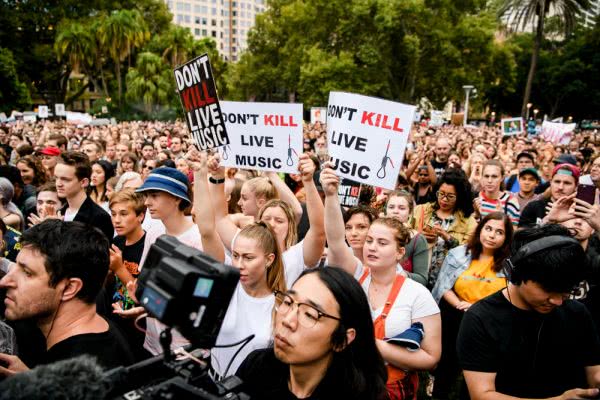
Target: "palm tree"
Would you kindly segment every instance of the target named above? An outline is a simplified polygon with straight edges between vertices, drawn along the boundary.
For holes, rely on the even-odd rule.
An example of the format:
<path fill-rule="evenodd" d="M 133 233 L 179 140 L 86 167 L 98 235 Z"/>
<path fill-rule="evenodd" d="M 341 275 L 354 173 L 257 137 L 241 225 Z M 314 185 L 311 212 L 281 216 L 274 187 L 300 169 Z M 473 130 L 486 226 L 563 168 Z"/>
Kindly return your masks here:
<path fill-rule="evenodd" d="M 145 112 L 149 115 L 153 109 L 153 105 L 160 104 L 167 104 L 170 94 L 174 93 L 174 81 L 169 66 L 162 60 L 160 56 L 150 52 L 143 52 L 138 55 L 135 68 L 130 68 L 126 76 L 127 96 L 130 101 L 137 101 L 141 99 L 144 105 Z"/>
<path fill-rule="evenodd" d="M 586 10 L 590 8 L 590 4 L 589 0 L 504 0 L 499 10 L 500 16 L 509 16 L 514 28 L 526 29 L 528 24 L 535 24 L 535 35 L 529 71 L 523 99 L 522 110 L 521 114 L 525 118 L 531 94 L 531 89 L 541 45 L 544 38 L 544 25 L 545 19 L 550 12 L 560 20 L 565 35 L 569 35 L 575 27 L 579 16 L 582 10 Z"/>
<path fill-rule="evenodd" d="M 150 34 L 146 24 L 141 15 L 137 10 L 118 10 L 103 18 L 98 25 L 98 38 L 101 45 L 106 51 L 112 60 L 114 64 L 118 88 L 118 101 L 120 106 L 122 103 L 122 81 L 121 64 L 126 58 L 130 57 L 135 48 L 141 47 L 149 38 Z"/>
<path fill-rule="evenodd" d="M 196 56 L 200 54 L 191 54 L 192 46 L 193 48 L 194 38 L 188 28 L 177 26 L 171 26 L 169 30 L 164 35 L 163 40 L 165 40 L 164 45 L 166 46 L 162 54 L 163 58 L 169 61 L 173 69 L 177 66 L 181 65 L 190 59 L 190 56 Z"/>
<path fill-rule="evenodd" d="M 93 83 L 95 87 L 103 89 L 105 96 L 109 96 L 105 81 L 102 79 L 102 86 L 99 86 L 97 81 L 98 71 L 103 66 L 99 61 L 100 56 L 95 31 L 93 26 L 73 21 L 68 21 L 59 25 L 54 45 L 54 50 L 59 61 L 68 60 L 68 64 L 73 71 L 80 72 L 86 75 L 89 81 Z M 79 96 L 87 87 L 87 85 L 81 88 L 81 93 L 71 96 L 71 100 Z"/>

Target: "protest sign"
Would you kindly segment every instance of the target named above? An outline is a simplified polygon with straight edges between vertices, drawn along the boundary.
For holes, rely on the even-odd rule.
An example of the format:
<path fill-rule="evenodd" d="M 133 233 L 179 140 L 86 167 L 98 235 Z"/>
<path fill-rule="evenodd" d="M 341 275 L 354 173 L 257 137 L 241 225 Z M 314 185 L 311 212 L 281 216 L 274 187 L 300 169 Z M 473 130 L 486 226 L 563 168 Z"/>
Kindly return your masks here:
<path fill-rule="evenodd" d="M 208 55 L 204 54 L 190 61 L 174 70 L 176 84 L 190 133 L 198 149 L 205 150 L 222 146 L 229 144 L 229 140 L 219 104 L 215 82 Z"/>
<path fill-rule="evenodd" d="M 340 182 L 338 189 L 338 197 L 341 205 L 346 207 L 350 207 L 357 206 L 358 204 L 360 193 L 361 188 L 361 184 L 346 178 L 343 178 Z"/>
<path fill-rule="evenodd" d="M 327 128 L 328 150 L 334 167 L 340 176 L 365 184 L 394 190 L 402 162 L 415 112 L 416 107 L 371 97 L 341 92 L 330 92 L 327 115 L 328 124 Z"/>
<path fill-rule="evenodd" d="M 35 123 L 37 121 L 37 117 L 36 114 L 23 114 L 23 121 L 26 122 L 31 122 Z"/>
<path fill-rule="evenodd" d="M 65 112 L 67 123 L 79 125 L 86 125 L 90 124 L 92 120 L 92 116 L 90 114 L 77 112 L 67 111 Z"/>
<path fill-rule="evenodd" d="M 3 112 L 1 112 L 0 115 L 0 122 L 3 123 L 7 121 L 8 119 L 5 113 Z"/>
<path fill-rule="evenodd" d="M 302 104 L 241 102 L 221 101 L 222 118 L 226 125 L 230 142 L 219 149 L 222 166 L 291 173 L 298 173 L 298 156 L 303 150 L 303 133 L 302 118 L 303 108 Z"/>
<path fill-rule="evenodd" d="M 568 144 L 573 134 L 573 130 L 575 129 L 576 125 L 575 123 L 568 124 L 552 122 L 548 121 L 543 121 L 540 136 L 545 140 L 551 142 L 555 144 Z"/>
<path fill-rule="evenodd" d="M 430 113 L 430 117 L 429 126 L 436 127 L 443 126 L 444 122 L 444 111 L 436 110 L 432 110 Z"/>
<path fill-rule="evenodd" d="M 515 135 L 519 134 L 524 132 L 523 119 L 519 117 L 517 118 L 509 118 L 501 120 L 501 125 L 504 136 Z"/>
<path fill-rule="evenodd" d="M 48 106 L 44 105 L 40 105 L 38 108 L 38 117 L 42 119 L 43 118 L 48 118 Z"/>
<path fill-rule="evenodd" d="M 323 107 L 313 107 L 312 106 L 310 116 L 311 114 L 310 120 L 311 124 L 315 124 L 316 122 L 325 123 L 326 123 L 326 118 L 327 108 Z"/>
<path fill-rule="evenodd" d="M 57 103 L 56 105 L 55 103 L 55 116 L 65 116 L 65 105 L 61 103 Z"/>
<path fill-rule="evenodd" d="M 102 106 L 101 110 L 102 114 L 107 114 L 108 112 L 108 107 L 106 106 Z"/>

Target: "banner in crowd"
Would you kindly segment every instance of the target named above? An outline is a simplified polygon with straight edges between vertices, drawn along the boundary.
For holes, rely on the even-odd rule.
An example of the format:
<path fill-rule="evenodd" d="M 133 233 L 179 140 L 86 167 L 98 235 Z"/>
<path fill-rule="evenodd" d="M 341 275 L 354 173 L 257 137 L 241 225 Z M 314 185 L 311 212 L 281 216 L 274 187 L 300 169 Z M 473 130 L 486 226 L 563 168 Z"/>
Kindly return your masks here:
<path fill-rule="evenodd" d="M 8 119 L 5 113 L 3 112 L 1 112 L 0 115 L 0 123 L 3 123 L 7 121 Z"/>
<path fill-rule="evenodd" d="M 314 123 L 318 122 L 325 124 L 327 120 L 326 121 L 327 108 L 323 107 L 312 107 L 310 111 L 310 120 L 311 124 L 316 124 Z"/>
<path fill-rule="evenodd" d="M 221 101 L 222 118 L 226 125 L 230 143 L 218 149 L 221 156 L 221 165 L 229 167 L 290 173 L 298 173 L 298 156 L 303 150 L 303 104 L 277 103 L 237 102 Z"/>
<path fill-rule="evenodd" d="M 38 117 L 41 119 L 48 118 L 48 106 L 46 105 L 41 105 L 39 106 L 38 107 Z"/>
<path fill-rule="evenodd" d="M 67 111 L 65 112 L 66 116 L 66 120 L 68 124 L 69 123 L 79 125 L 86 125 L 90 124 L 92 120 L 92 116 L 90 114 L 77 112 Z"/>
<path fill-rule="evenodd" d="M 404 155 L 416 108 L 415 106 L 354 94 L 339 92 L 330 92 L 327 116 L 327 130 L 328 150 L 333 166 L 340 176 L 365 184 L 394 190 Z"/>
<path fill-rule="evenodd" d="M 55 106 L 55 116 L 65 116 L 65 105 L 62 103 L 56 103 Z"/>
<path fill-rule="evenodd" d="M 357 206 L 358 204 L 361 188 L 361 184 L 346 178 L 343 178 L 340 182 L 338 189 L 338 197 L 341 205 L 346 207 L 350 207 Z"/>
<path fill-rule="evenodd" d="M 444 122 L 444 111 L 436 110 L 432 110 L 430 113 L 430 117 L 429 126 L 436 127 L 438 127 L 443 126 Z"/>
<path fill-rule="evenodd" d="M 501 125 L 504 136 L 515 135 L 525 132 L 524 131 L 523 119 L 520 117 L 515 118 L 509 118 L 501 120 Z"/>
<path fill-rule="evenodd" d="M 230 143 L 219 103 L 215 81 L 208 56 L 204 54 L 188 62 L 174 70 L 176 84 L 190 134 L 199 150 L 206 150 L 226 145 Z"/>
<path fill-rule="evenodd" d="M 35 123 L 37 120 L 37 113 L 32 111 L 26 111 L 21 114 L 24 122 L 28 122 Z"/>
<path fill-rule="evenodd" d="M 568 144 L 570 141 L 574 130 L 577 124 L 573 123 L 569 124 L 559 123 L 547 121 L 543 121 L 540 136 L 545 140 L 550 142 L 554 144 Z"/>

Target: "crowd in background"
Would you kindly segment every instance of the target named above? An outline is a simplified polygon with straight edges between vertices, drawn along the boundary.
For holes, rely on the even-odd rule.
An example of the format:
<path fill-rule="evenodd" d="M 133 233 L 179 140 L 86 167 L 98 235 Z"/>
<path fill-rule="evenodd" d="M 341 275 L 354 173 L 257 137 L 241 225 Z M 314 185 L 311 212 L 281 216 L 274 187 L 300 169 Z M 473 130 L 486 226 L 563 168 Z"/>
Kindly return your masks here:
<path fill-rule="evenodd" d="M 235 358 L 235 349 L 212 349 L 210 365 L 216 379 L 236 373 L 248 382 L 248 390 L 261 398 L 277 398 L 291 392 L 300 399 L 315 392 L 296 365 L 309 365 L 322 379 L 316 398 L 384 398 L 411 399 L 419 395 L 442 399 L 468 396 L 461 373 L 479 366 L 461 331 L 476 325 L 464 316 L 480 314 L 482 307 L 469 312 L 475 303 L 509 289 L 505 263 L 523 230 L 559 225 L 551 234 L 571 236 L 577 241 L 581 267 L 544 287 L 583 304 L 592 317 L 591 334 L 580 342 L 596 345 L 599 324 L 600 213 L 596 189 L 588 202 L 576 195 L 581 184 L 600 188 L 600 138 L 595 130 L 577 131 L 565 146 L 526 134 L 505 136 L 498 126 L 471 127 L 413 125 L 395 191 L 362 185 L 357 207 L 341 207 L 338 198 L 339 178 L 328 163 L 326 124 L 304 124 L 304 150 L 297 175 L 220 167 L 217 155 L 197 152 L 183 122 L 130 122 L 101 126 L 73 126 L 61 121 L 19 122 L 0 126 L 0 228 L 3 238 L 0 288 L 5 290 L 6 325 L 0 326 L 1 346 L 2 374 L 7 375 L 84 352 L 94 353 L 105 368 L 132 363 L 163 352 L 158 338 L 165 325 L 147 316 L 135 297 L 136 279 L 151 244 L 164 233 L 240 269 L 242 275 L 219 334 L 219 343 L 233 343 L 254 333 L 255 339 Z M 285 381 L 271 392 L 263 392 L 268 377 Z M 43 272 L 50 283 L 42 289 L 31 282 Z M 186 339 L 174 331 L 173 350 L 187 343 Z M 95 273 L 81 275 L 77 270 L 83 259 Z M 595 346 L 586 366 L 600 364 Z M 111 333 L 103 338 L 83 339 L 84 333 Z M 99 228 L 91 231 L 83 225 L 62 225 L 73 220 Z M 478 390 L 465 374 L 472 398 Z M 552 394 L 575 388 L 558 385 Z M 337 387 L 338 378 L 352 383 L 343 388 Z M 41 254 L 45 268 L 34 270 Z M 298 310 L 297 318 L 290 317 L 295 306 Z"/>

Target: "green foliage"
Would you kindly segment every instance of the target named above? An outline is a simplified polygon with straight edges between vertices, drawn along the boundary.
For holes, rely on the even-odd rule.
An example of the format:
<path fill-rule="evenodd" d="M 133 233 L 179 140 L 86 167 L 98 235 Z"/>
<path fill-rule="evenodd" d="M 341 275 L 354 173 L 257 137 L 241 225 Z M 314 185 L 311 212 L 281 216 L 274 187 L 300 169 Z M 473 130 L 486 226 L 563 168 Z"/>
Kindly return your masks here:
<path fill-rule="evenodd" d="M 494 13 L 486 11 L 484 0 L 457 2 L 449 0 L 331 0 L 278 0 L 270 3 L 271 8 L 257 19 L 256 27 L 250 31 L 248 52 L 242 56 L 240 62 L 229 69 L 228 83 L 231 98 L 243 100 L 249 99 L 284 101 L 295 100 L 302 101 L 307 107 L 326 104 L 329 90 L 344 90 L 412 103 L 424 96 L 439 107 L 449 100 L 463 97 L 463 84 L 475 84 L 483 94 L 481 106 L 493 101 L 484 95 L 501 84 L 509 92 L 514 90 L 516 64 L 508 47 L 496 41 L 494 36 L 498 26 Z"/>
<path fill-rule="evenodd" d="M 143 52 L 138 55 L 136 62 L 136 67 L 129 69 L 126 79 L 128 100 L 135 104 L 140 101 L 143 103 L 145 112 L 150 118 L 153 111 L 157 110 L 157 105 L 167 105 L 175 93 L 174 81 L 171 69 L 158 55 L 150 52 Z"/>
<path fill-rule="evenodd" d="M 29 92 L 25 84 L 19 80 L 16 68 L 16 63 L 12 53 L 9 49 L 0 48 L 0 104 L 5 111 L 9 112 L 14 109 L 18 110 L 31 105 L 31 100 Z"/>

